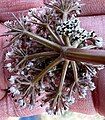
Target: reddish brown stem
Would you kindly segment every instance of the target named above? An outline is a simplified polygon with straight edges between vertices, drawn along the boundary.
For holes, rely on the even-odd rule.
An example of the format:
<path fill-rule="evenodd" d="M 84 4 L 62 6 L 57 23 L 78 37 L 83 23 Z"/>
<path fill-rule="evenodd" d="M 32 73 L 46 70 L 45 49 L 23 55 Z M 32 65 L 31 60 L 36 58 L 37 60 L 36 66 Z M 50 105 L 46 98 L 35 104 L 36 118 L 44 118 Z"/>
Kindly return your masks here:
<path fill-rule="evenodd" d="M 76 61 L 86 62 L 90 63 L 105 64 L 105 50 L 85 50 L 77 48 L 72 48 L 64 47 L 62 54 L 65 59 Z"/>

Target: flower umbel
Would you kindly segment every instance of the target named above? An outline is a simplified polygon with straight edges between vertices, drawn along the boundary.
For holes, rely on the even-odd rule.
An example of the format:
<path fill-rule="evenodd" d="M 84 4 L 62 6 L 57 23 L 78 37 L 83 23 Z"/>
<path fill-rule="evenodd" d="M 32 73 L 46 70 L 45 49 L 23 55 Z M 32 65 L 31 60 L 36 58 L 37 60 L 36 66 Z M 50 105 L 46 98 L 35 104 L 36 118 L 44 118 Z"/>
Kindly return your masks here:
<path fill-rule="evenodd" d="M 45 95 L 44 97 L 40 97 L 41 99 L 41 106 L 45 105 L 45 104 L 49 105 L 45 110 L 50 114 L 55 114 L 61 112 L 61 113 L 69 108 L 71 104 L 75 103 L 75 94 L 78 94 L 78 98 L 85 98 L 89 90 L 93 91 L 96 88 L 93 82 L 93 78 L 97 76 L 96 75 L 97 71 L 104 68 L 105 60 L 105 52 L 103 49 L 103 42 L 102 38 L 98 37 L 97 36 L 94 31 L 88 31 L 81 27 L 79 17 L 78 19 L 77 14 L 80 14 L 82 4 L 80 4 L 80 0 L 51 0 L 50 2 L 46 2 L 44 7 L 29 10 L 28 16 L 23 16 L 23 14 L 21 18 L 17 18 L 14 14 L 15 21 L 7 21 L 4 25 L 10 29 L 5 35 L 12 35 L 13 37 L 10 42 L 8 46 L 13 50 L 11 51 L 7 49 L 5 57 L 6 67 L 12 75 L 8 78 L 9 86 L 8 90 L 11 95 L 15 101 L 21 107 L 29 107 L 29 110 L 33 108 L 37 102 L 36 97 Z"/>

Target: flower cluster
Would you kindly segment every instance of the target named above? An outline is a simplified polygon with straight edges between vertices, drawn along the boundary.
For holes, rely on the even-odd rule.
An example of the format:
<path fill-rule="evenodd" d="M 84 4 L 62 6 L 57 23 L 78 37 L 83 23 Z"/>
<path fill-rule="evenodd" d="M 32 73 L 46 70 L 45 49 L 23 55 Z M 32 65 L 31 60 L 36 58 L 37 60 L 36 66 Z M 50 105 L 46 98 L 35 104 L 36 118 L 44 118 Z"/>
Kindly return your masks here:
<path fill-rule="evenodd" d="M 53 8 L 57 8 L 54 10 L 62 11 L 59 9 L 63 8 L 61 9 L 68 9 L 69 12 L 75 12 L 75 14 L 80 14 L 81 12 L 81 7 L 82 5 L 80 3 L 81 0 L 63 0 L 65 1 L 57 0 L 52 0 L 46 5 L 48 5 Z"/>
<path fill-rule="evenodd" d="M 68 21 L 64 21 L 64 22 L 59 24 L 57 28 L 57 31 L 59 35 L 73 36 L 71 35 L 78 31 L 79 33 L 80 24 L 80 20 L 79 22 L 78 18 L 73 17 L 69 20 Z"/>
<path fill-rule="evenodd" d="M 82 28 L 81 28 L 80 24 L 80 20 L 74 16 L 72 16 L 69 20 L 62 22 L 57 26 L 57 33 L 60 35 L 68 36 L 70 39 L 71 44 L 74 44 L 76 40 L 78 46 L 82 43 L 83 43 L 82 46 L 82 47 L 89 46 L 87 45 L 90 38 L 91 42 L 89 44 L 93 45 L 100 48 L 103 47 L 103 39 L 101 37 L 97 37 L 94 31 L 89 32 Z M 84 43 L 85 41 L 85 45 Z"/>
<path fill-rule="evenodd" d="M 8 21 L 3 24 L 10 29 L 9 30 L 6 35 L 14 35 L 10 42 L 9 48 L 5 54 L 5 66 L 10 73 L 8 80 L 9 83 L 8 90 L 9 93 L 16 103 L 21 107 L 27 107 L 32 110 L 37 102 L 36 98 L 40 95 L 41 100 L 41 107 L 47 103 L 46 111 L 50 114 L 54 114 L 68 110 L 70 106 L 76 101 L 75 94 L 77 94 L 79 98 L 85 98 L 88 90 L 93 91 L 95 87 L 93 79 L 96 75 L 97 71 L 103 69 L 104 65 L 100 64 L 96 65 L 91 63 L 91 64 L 85 61 L 71 61 L 71 59 L 66 59 L 63 55 L 66 50 L 63 51 L 65 47 L 70 48 L 80 49 L 84 50 L 84 49 L 88 50 L 95 49 L 93 50 L 103 49 L 103 38 L 97 37 L 94 31 L 89 32 L 80 26 L 80 22 L 76 15 L 80 13 L 81 9 L 81 5 L 79 1 L 73 0 L 57 0 L 52 0 L 48 3 L 45 3 L 46 6 L 40 8 L 36 8 L 29 10 L 28 16 L 23 16 L 19 19 L 14 15 L 16 20 L 12 21 Z M 66 15 L 64 14 L 66 10 Z"/>
<path fill-rule="evenodd" d="M 90 90 L 92 91 L 96 88 L 94 83 L 89 79 L 84 79 L 83 81 L 82 79 L 78 85 L 77 84 L 78 88 L 77 86 L 78 90 L 80 99 L 81 98 L 85 98 L 87 94 L 87 91 Z"/>

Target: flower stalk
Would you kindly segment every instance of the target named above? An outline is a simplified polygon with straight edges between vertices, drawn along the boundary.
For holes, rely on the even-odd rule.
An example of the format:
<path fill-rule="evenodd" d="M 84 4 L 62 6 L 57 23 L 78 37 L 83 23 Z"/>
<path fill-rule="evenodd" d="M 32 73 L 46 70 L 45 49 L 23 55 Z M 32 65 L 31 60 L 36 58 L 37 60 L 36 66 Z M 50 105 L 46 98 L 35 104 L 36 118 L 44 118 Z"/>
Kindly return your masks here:
<path fill-rule="evenodd" d="M 103 50 L 85 50 L 77 48 L 70 48 L 66 47 L 65 49 L 64 47 L 64 52 L 61 52 L 64 54 L 62 56 L 66 59 L 78 61 L 91 63 L 96 64 L 96 63 L 99 64 L 105 64 L 105 51 Z"/>
<path fill-rule="evenodd" d="M 60 62 L 64 60 L 60 57 L 59 57 L 57 58 L 51 63 L 43 70 L 36 76 L 32 82 L 34 84 L 38 82 L 48 71 L 56 65 L 60 63 Z"/>
<path fill-rule="evenodd" d="M 23 33 L 29 36 L 34 39 L 34 41 L 38 42 L 39 43 L 45 45 L 43 46 L 47 46 L 47 47 L 52 49 L 56 51 L 60 51 L 62 49 L 60 48 L 61 46 L 56 43 L 53 42 L 39 36 L 28 31 L 24 30 Z"/>

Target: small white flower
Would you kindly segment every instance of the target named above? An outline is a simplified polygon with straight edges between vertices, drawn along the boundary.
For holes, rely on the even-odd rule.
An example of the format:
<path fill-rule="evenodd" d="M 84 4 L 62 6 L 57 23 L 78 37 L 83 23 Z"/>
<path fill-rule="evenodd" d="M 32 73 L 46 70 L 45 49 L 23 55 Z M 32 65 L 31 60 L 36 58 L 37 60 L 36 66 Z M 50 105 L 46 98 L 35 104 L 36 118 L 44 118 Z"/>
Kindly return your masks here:
<path fill-rule="evenodd" d="M 105 66 L 104 65 L 100 65 L 96 68 L 99 70 L 101 70 L 105 68 Z"/>
<path fill-rule="evenodd" d="M 96 35 L 97 34 L 93 31 L 92 31 L 88 33 L 89 35 L 89 37 L 95 37 Z"/>
<path fill-rule="evenodd" d="M 34 105 L 29 105 L 29 109 L 32 110 L 34 109 Z"/>
<path fill-rule="evenodd" d="M 10 60 L 10 58 L 13 54 L 14 53 L 13 50 L 12 51 L 8 51 L 6 54 L 5 58 L 6 60 Z"/>
<path fill-rule="evenodd" d="M 46 111 L 49 115 L 53 114 L 53 110 L 51 110 L 51 109 L 47 107 L 46 110 Z"/>
<path fill-rule="evenodd" d="M 6 69 L 10 72 L 13 72 L 14 69 L 12 68 L 8 68 Z"/>
<path fill-rule="evenodd" d="M 41 86 L 41 90 L 45 89 L 45 86 L 42 82 Z"/>
<path fill-rule="evenodd" d="M 39 12 L 36 12 L 39 10 L 35 8 L 33 8 L 29 10 L 28 15 L 29 16 L 31 20 L 39 22 L 41 22 L 32 15 L 37 15 L 35 14 Z"/>
<path fill-rule="evenodd" d="M 22 99 L 21 98 L 18 102 L 20 106 L 23 106 L 24 100 Z"/>
<path fill-rule="evenodd" d="M 94 68 L 92 71 L 92 72 L 94 76 L 98 73 L 97 72 Z"/>
<path fill-rule="evenodd" d="M 82 28 L 80 28 L 79 31 L 81 33 L 85 30 Z"/>
<path fill-rule="evenodd" d="M 26 106 L 26 104 L 23 99 L 19 99 L 18 102 L 19 106 L 25 108 Z"/>
<path fill-rule="evenodd" d="M 23 20 L 24 18 L 26 21 L 30 20 L 28 16 L 24 16 Z"/>
<path fill-rule="evenodd" d="M 10 68 L 12 65 L 13 64 L 10 63 L 6 64 L 6 67 Z"/>
<path fill-rule="evenodd" d="M 50 77 L 54 76 L 54 73 L 51 71 L 49 71 L 49 75 Z"/>
<path fill-rule="evenodd" d="M 32 17 L 34 13 L 38 12 L 37 11 L 37 9 L 35 8 L 31 8 L 28 13 L 29 16 Z"/>
<path fill-rule="evenodd" d="M 68 102 L 71 106 L 74 102 L 75 104 L 75 99 L 72 95 L 69 99 L 68 97 Z"/>
<path fill-rule="evenodd" d="M 79 14 L 81 13 L 80 9 L 81 11 L 81 6 L 79 2 L 77 2 L 79 1 L 75 2 L 75 7 L 74 9 L 78 15 Z"/>
<path fill-rule="evenodd" d="M 80 94 L 79 98 L 86 98 L 87 92 L 87 87 L 82 86 L 84 87 L 80 86 Z"/>
<path fill-rule="evenodd" d="M 85 76 L 83 77 L 85 77 L 89 80 L 93 79 L 92 78 L 89 72 L 87 72 Z"/>
<path fill-rule="evenodd" d="M 12 22 L 8 20 L 9 21 L 4 22 L 4 25 L 8 26 L 12 25 Z"/>
<path fill-rule="evenodd" d="M 20 95 L 20 91 L 17 89 L 14 93 L 14 95 Z"/>
<path fill-rule="evenodd" d="M 81 98 L 86 98 L 86 95 L 82 94 L 78 97 Z"/>
<path fill-rule="evenodd" d="M 85 30 L 83 33 L 83 35 L 86 35 L 87 37 L 88 32 Z"/>
<path fill-rule="evenodd" d="M 80 10 L 76 10 L 76 12 L 78 15 L 81 14 Z"/>
<path fill-rule="evenodd" d="M 11 93 L 15 93 L 16 89 L 14 86 L 11 86 L 9 90 L 10 90 Z"/>
<path fill-rule="evenodd" d="M 12 63 L 8 63 L 8 65 L 7 63 L 5 67 L 7 67 L 7 69 L 9 72 L 13 72 L 14 69 L 12 67 Z"/>
<path fill-rule="evenodd" d="M 96 89 L 96 88 L 97 87 L 93 86 L 89 89 L 92 91 Z"/>
<path fill-rule="evenodd" d="M 96 46 L 101 47 L 103 47 L 103 39 L 101 37 L 97 37 L 95 42 Z"/>
<path fill-rule="evenodd" d="M 88 86 L 85 86 L 81 85 L 82 91 L 85 92 L 88 90 Z"/>
<path fill-rule="evenodd" d="M 11 86 L 9 90 L 10 90 L 10 92 L 14 95 L 20 95 L 20 91 L 16 88 L 17 87 Z"/>
<path fill-rule="evenodd" d="M 20 42 L 20 40 L 18 39 L 15 41 L 15 45 L 18 45 Z"/>
<path fill-rule="evenodd" d="M 89 88 L 92 92 L 96 87 L 95 84 L 92 82 L 90 82 L 89 84 Z"/>
<path fill-rule="evenodd" d="M 75 2 L 75 5 L 79 6 L 81 4 L 79 2 Z"/>
<path fill-rule="evenodd" d="M 9 80 L 11 84 L 14 84 L 17 77 L 18 76 L 11 76 L 11 78 Z"/>
<path fill-rule="evenodd" d="M 28 67 L 32 67 L 34 64 L 31 62 L 29 62 L 27 66 Z"/>
<path fill-rule="evenodd" d="M 83 88 L 82 91 L 82 95 L 83 93 L 85 97 L 87 94 L 87 89 Z"/>
<path fill-rule="evenodd" d="M 21 71 L 21 75 L 25 75 L 24 71 Z"/>

